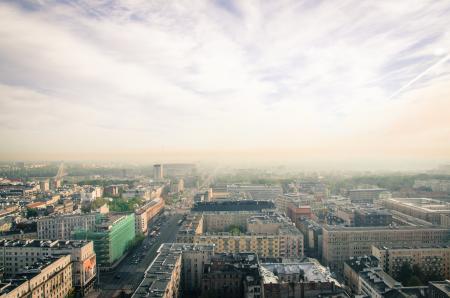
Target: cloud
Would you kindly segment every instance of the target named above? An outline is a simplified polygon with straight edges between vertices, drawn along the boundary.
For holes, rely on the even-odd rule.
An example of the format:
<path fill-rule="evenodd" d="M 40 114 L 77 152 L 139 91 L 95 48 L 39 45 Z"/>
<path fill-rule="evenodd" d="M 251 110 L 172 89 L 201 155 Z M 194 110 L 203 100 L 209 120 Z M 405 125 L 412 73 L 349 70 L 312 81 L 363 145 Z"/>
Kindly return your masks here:
<path fill-rule="evenodd" d="M 398 131 L 395 117 L 384 117 L 394 111 L 407 111 L 434 97 L 429 90 L 449 83 L 450 63 L 442 58 L 450 53 L 450 5 L 445 1 L 371 2 L 349 1 L 329 2 L 307 1 L 199 1 L 188 3 L 176 1 L 42 1 L 38 2 L 10 1 L 0 5 L 0 136 L 8 145 L 0 148 L 0 154 L 13 156 L 12 152 L 48 152 L 48 144 L 57 143 L 56 148 L 62 152 L 118 150 L 173 148 L 199 149 L 246 148 L 324 148 L 325 156 L 330 144 L 356 142 L 360 136 L 372 131 L 384 130 L 387 134 L 379 136 L 380 141 L 402 136 L 408 128 Z M 423 129 L 423 135 L 442 135 L 446 130 Z M 450 147 L 450 142 L 433 137 L 437 147 Z M 60 135 L 70 135 L 69 141 L 60 142 Z M 371 150 L 361 147 L 361 155 Z M 448 127 L 450 123 L 445 121 L 439 125 Z M 399 151 L 406 145 L 399 142 Z"/>

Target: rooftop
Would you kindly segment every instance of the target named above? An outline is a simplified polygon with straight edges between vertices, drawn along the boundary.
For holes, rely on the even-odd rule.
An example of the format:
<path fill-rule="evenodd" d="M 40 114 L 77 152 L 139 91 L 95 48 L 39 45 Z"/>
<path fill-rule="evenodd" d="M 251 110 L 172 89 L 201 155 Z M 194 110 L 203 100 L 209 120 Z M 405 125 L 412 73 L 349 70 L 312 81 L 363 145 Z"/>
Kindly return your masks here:
<path fill-rule="evenodd" d="M 92 241 L 82 240 L 14 240 L 2 239 L 0 242 L 0 247 L 37 247 L 60 248 L 79 248 L 84 246 Z"/>

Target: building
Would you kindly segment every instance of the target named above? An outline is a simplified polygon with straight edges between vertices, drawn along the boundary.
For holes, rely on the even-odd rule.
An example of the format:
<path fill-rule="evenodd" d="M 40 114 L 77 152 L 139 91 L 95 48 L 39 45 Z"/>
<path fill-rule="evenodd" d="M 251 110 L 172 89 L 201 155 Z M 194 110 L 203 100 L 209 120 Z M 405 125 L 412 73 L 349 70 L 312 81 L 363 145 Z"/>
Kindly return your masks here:
<path fill-rule="evenodd" d="M 97 222 L 93 230 L 86 230 L 84 229 L 76 230 L 73 234 L 74 239 L 83 239 L 92 240 L 94 243 L 94 249 L 97 255 L 97 261 L 101 270 L 108 270 L 117 265 L 117 261 L 121 258 L 132 243 L 135 237 L 135 214 L 118 214 L 110 214 L 101 217 L 99 222 Z"/>
<path fill-rule="evenodd" d="M 397 227 L 356 227 L 332 226 L 325 225 L 323 229 L 322 261 L 332 269 L 341 272 L 343 268 L 343 262 L 351 257 L 355 257 L 369 255 L 372 250 L 372 245 L 391 245 L 402 246 L 439 245 L 445 243 L 449 238 L 449 230 L 444 228 L 436 227 L 401 226 Z"/>
<path fill-rule="evenodd" d="M 61 180 L 59 179 L 52 179 L 51 182 L 51 188 L 55 190 L 61 187 Z"/>
<path fill-rule="evenodd" d="M 191 210 L 191 212 L 225 212 L 250 211 L 255 212 L 270 211 L 274 211 L 276 208 L 274 203 L 270 201 L 246 200 L 240 201 L 224 200 L 226 201 L 208 202 L 197 202 Z"/>
<path fill-rule="evenodd" d="M 50 185 L 48 180 L 44 180 L 46 181 L 40 181 L 39 186 L 40 186 L 40 190 L 44 192 L 46 192 L 50 190 Z"/>
<path fill-rule="evenodd" d="M 374 298 L 384 298 L 387 293 L 396 288 L 401 288 L 402 284 L 394 279 L 380 268 L 376 267 L 377 268 L 364 268 L 359 274 L 359 281 L 361 290 L 361 294 Z"/>
<path fill-rule="evenodd" d="M 4 268 L 5 274 L 14 275 L 20 272 L 26 266 L 30 266 L 41 259 L 47 257 L 52 257 L 64 255 L 70 255 L 70 259 L 72 263 L 72 283 L 78 293 L 85 294 L 93 287 L 96 275 L 96 255 L 94 251 L 93 241 L 75 240 L 66 241 L 58 240 L 0 240 L 0 266 Z"/>
<path fill-rule="evenodd" d="M 322 234 L 322 226 L 316 222 L 312 220 L 307 219 L 300 222 L 295 226 L 301 231 L 304 236 L 304 250 L 305 256 L 321 259 L 322 255 L 322 241 L 323 243 Z"/>
<path fill-rule="evenodd" d="M 292 203 L 288 206 L 287 211 L 287 215 L 298 227 L 298 225 L 302 220 L 307 219 L 311 219 L 312 215 L 312 211 L 310 206 L 299 205 Z"/>
<path fill-rule="evenodd" d="M 378 199 L 381 193 L 386 192 L 386 189 L 377 188 L 374 188 L 370 189 L 356 189 L 350 190 L 348 191 L 348 195 L 352 203 L 371 203 L 371 204 L 376 200 Z"/>
<path fill-rule="evenodd" d="M 249 251 L 255 252 L 261 257 L 301 258 L 303 255 L 303 235 L 293 224 L 289 219 L 277 213 L 271 212 L 267 212 L 245 217 L 245 224 L 242 224 L 241 218 L 235 217 L 235 221 L 228 221 L 231 215 L 222 213 L 212 214 L 203 214 L 203 233 L 193 232 L 188 233 L 192 238 L 194 243 L 205 244 L 215 244 L 215 249 L 216 253 L 235 253 Z M 219 221 L 228 223 L 221 226 L 222 230 L 217 230 Z M 209 221 L 216 223 L 212 226 Z M 227 220 L 220 220 L 222 216 Z M 228 227 L 232 230 L 227 231 Z"/>
<path fill-rule="evenodd" d="M 352 257 L 344 261 L 343 277 L 344 283 L 348 291 L 358 295 L 362 295 L 361 285 L 359 279 L 359 273 L 366 269 L 371 268 L 375 268 L 379 267 L 379 263 L 378 259 L 370 255 L 366 256 L 356 257 Z"/>
<path fill-rule="evenodd" d="M 437 281 L 429 282 L 429 290 L 428 297 L 431 298 L 446 298 L 450 297 L 450 283 L 449 279 L 444 281 Z"/>
<path fill-rule="evenodd" d="M 275 263 L 261 263 L 261 273 L 263 277 L 264 291 L 264 298 L 270 298 L 299 297 L 297 298 L 316 297 L 349 297 L 344 294 L 344 290 L 338 281 L 333 278 L 329 269 L 323 266 L 316 259 L 310 259 L 303 262 Z"/>
<path fill-rule="evenodd" d="M 37 219 L 37 237 L 40 239 L 58 239 L 65 240 L 72 239 L 72 232 L 76 230 L 82 229 L 87 230 L 93 230 L 95 226 L 96 222 L 99 218 L 99 214 L 90 213 L 92 214 L 82 214 L 62 215 L 50 216 Z"/>
<path fill-rule="evenodd" d="M 450 279 L 450 246 L 434 246 L 429 247 L 421 245 L 414 247 L 394 247 L 381 245 L 381 246 L 372 246 L 372 255 L 374 256 L 379 260 L 381 268 L 392 276 L 397 276 L 401 267 L 405 262 L 411 266 L 415 265 L 419 266 L 424 274 L 430 276 L 437 276 L 441 279 Z"/>
<path fill-rule="evenodd" d="M 264 201 L 272 201 L 274 200 L 283 193 L 281 186 L 265 185 L 261 185 L 255 184 L 257 185 L 245 184 L 232 184 L 227 186 L 227 192 L 231 198 L 238 199 L 246 199 Z"/>
<path fill-rule="evenodd" d="M 143 205 L 143 206 L 135 210 L 135 214 L 136 220 L 135 219 L 136 229 L 135 227 L 136 233 L 141 233 L 146 234 L 148 230 L 148 225 L 156 215 L 160 214 L 163 210 L 165 205 L 163 198 L 156 198 Z"/>
<path fill-rule="evenodd" d="M 259 298 L 263 297 L 262 279 L 260 275 L 258 255 L 251 252 L 242 252 L 233 254 L 227 253 L 216 254 L 212 256 L 209 264 L 206 264 L 201 281 L 201 295 L 198 297 L 215 297 L 219 298 L 232 297 L 238 297 Z"/>
<path fill-rule="evenodd" d="M 155 164 L 153 167 L 153 176 L 155 181 L 159 181 L 163 180 L 164 177 L 163 166 L 162 164 Z"/>
<path fill-rule="evenodd" d="M 354 227 L 377 226 L 387 226 L 392 224 L 392 218 L 393 218 L 391 213 L 385 210 L 375 209 L 357 209 L 354 213 Z"/>
<path fill-rule="evenodd" d="M 201 214 L 192 214 L 187 216 L 186 220 L 185 220 L 180 228 L 177 233 L 176 242 L 181 243 L 194 243 L 194 236 L 197 235 L 202 235 L 204 231 L 204 216 Z"/>
<path fill-rule="evenodd" d="M 0 297 L 5 298 L 32 297 L 43 297 L 54 298 L 67 297 L 72 289 L 72 266 L 70 256 L 66 255 L 64 256 L 43 258 L 26 268 L 24 268 L 13 277 L 15 278 L 7 279 L 7 282 L 0 284 Z"/>
<path fill-rule="evenodd" d="M 134 298 L 143 298 L 158 297 L 169 298 L 181 296 L 182 292 L 190 295 L 197 298 L 201 292 L 201 283 L 203 274 L 205 271 L 205 266 L 209 263 L 211 258 L 214 254 L 214 245 L 202 245 L 179 243 L 164 243 L 158 250 L 158 254 L 154 260 L 147 269 L 143 279 L 132 296 Z"/>
<path fill-rule="evenodd" d="M 115 185 L 111 185 L 104 188 L 104 194 L 108 196 L 115 197 L 119 196 L 119 186 Z"/>
<path fill-rule="evenodd" d="M 441 215 L 450 215 L 450 203 L 434 199 L 424 198 L 390 198 L 382 201 L 383 206 L 388 209 L 397 211 L 410 216 L 427 221 L 434 224 L 441 224 Z"/>

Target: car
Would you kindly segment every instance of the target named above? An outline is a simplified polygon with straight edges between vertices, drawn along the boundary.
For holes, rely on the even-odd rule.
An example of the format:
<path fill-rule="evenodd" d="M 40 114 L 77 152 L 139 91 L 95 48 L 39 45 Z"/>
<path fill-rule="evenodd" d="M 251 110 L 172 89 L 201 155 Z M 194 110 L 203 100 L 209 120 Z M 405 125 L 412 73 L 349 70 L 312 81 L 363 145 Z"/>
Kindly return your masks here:
<path fill-rule="evenodd" d="M 117 274 L 113 277 L 116 279 L 121 279 L 121 278 L 120 274 Z"/>

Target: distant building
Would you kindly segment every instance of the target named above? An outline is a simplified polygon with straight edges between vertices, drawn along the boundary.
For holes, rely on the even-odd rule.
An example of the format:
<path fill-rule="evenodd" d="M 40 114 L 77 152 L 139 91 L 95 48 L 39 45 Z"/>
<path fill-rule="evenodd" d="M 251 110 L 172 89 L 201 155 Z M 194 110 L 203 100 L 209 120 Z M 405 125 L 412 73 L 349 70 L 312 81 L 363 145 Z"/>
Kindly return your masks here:
<path fill-rule="evenodd" d="M 119 187 L 115 185 L 111 185 L 104 188 L 104 194 L 108 196 L 115 197 L 119 196 Z"/>
<path fill-rule="evenodd" d="M 388 209 L 397 211 L 407 215 L 421 219 L 430 222 L 434 224 L 441 224 L 441 215 L 450 215 L 450 203 L 434 199 L 424 198 L 390 198 L 382 201 L 383 206 Z"/>
<path fill-rule="evenodd" d="M 208 202 L 201 202 L 194 204 L 194 206 L 191 210 L 191 212 L 225 212 L 248 211 L 256 211 L 260 212 L 264 210 L 275 210 L 275 206 L 273 202 L 269 201 L 248 200 L 240 201 L 236 201 L 226 200 L 228 201 Z"/>
<path fill-rule="evenodd" d="M 231 184 L 226 187 L 228 193 L 230 197 L 237 199 L 243 198 L 253 200 L 274 200 L 282 194 L 282 190 L 281 186 L 263 185 L 264 184 L 258 185 L 259 184 L 254 185 L 250 184 Z"/>
<path fill-rule="evenodd" d="M 378 199 L 381 193 L 386 192 L 386 189 L 376 188 L 372 188 L 374 189 L 356 189 L 350 190 L 348 191 L 348 195 L 352 203 L 373 203 L 374 201 Z"/>
<path fill-rule="evenodd" d="M 136 221 L 135 219 L 136 227 L 136 233 L 141 233 L 146 234 L 148 229 L 148 224 L 154 217 L 162 212 L 164 208 L 165 204 L 163 198 L 156 198 L 139 208 L 135 210 Z"/>
<path fill-rule="evenodd" d="M 43 181 L 42 180 L 39 184 L 40 186 L 40 190 L 44 192 L 46 192 L 50 190 L 50 188 L 49 181 L 47 180 Z"/>
<path fill-rule="evenodd" d="M 164 177 L 163 166 L 162 164 L 155 164 L 153 167 L 153 176 L 155 181 L 159 181 L 163 180 Z"/>

